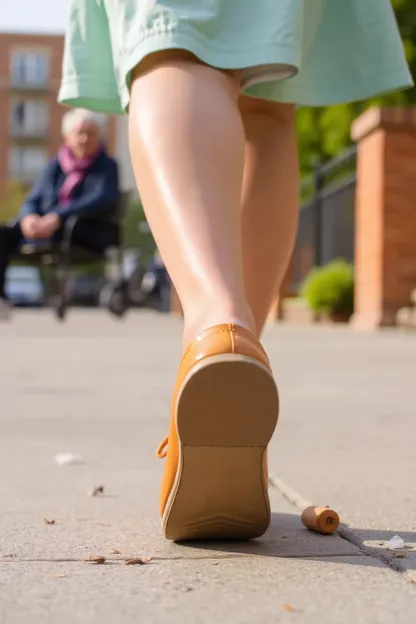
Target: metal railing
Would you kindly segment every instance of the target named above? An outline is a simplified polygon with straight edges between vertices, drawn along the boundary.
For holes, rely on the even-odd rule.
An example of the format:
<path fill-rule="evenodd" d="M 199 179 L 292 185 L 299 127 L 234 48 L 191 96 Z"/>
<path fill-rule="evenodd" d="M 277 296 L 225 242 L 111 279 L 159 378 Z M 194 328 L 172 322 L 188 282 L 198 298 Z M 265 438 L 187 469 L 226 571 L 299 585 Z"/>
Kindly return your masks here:
<path fill-rule="evenodd" d="M 47 130 L 46 125 L 40 125 L 35 128 L 26 128 L 16 125 L 11 125 L 9 132 L 11 138 L 15 139 L 32 140 L 42 139 L 46 138 L 47 134 Z"/>
<path fill-rule="evenodd" d="M 48 79 L 36 80 L 28 80 L 27 78 L 16 76 L 11 76 L 10 81 L 10 86 L 12 89 L 24 91 L 47 91 L 50 87 Z"/>
<path fill-rule="evenodd" d="M 334 158 L 324 163 L 317 163 L 313 170 L 313 174 L 302 182 L 301 189 L 302 196 L 307 198 L 301 206 L 298 234 L 293 259 L 293 265 L 292 290 L 296 292 L 309 271 L 314 266 L 322 266 L 337 258 L 344 258 L 350 262 L 354 262 L 355 210 L 356 162 L 357 146 L 352 146 Z"/>

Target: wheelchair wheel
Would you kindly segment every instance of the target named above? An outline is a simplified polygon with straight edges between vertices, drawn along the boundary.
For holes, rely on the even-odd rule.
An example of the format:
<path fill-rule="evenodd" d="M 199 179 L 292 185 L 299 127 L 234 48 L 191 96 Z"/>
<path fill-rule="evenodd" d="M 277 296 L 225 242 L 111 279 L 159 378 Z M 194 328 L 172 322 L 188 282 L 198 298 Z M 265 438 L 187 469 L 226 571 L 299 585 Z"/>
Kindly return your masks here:
<path fill-rule="evenodd" d="M 49 300 L 55 316 L 57 320 L 62 321 L 65 319 L 67 313 L 69 301 L 68 292 L 68 277 L 60 268 L 52 267 L 51 284 L 51 295 Z"/>
<path fill-rule="evenodd" d="M 105 306 L 114 317 L 120 318 L 124 316 L 128 308 L 128 303 L 127 284 L 123 283 L 117 284 L 108 284 L 102 292 L 100 298 L 101 304 Z"/>
<path fill-rule="evenodd" d="M 67 311 L 67 304 L 64 297 L 63 297 L 59 295 L 54 297 L 53 298 L 52 303 L 52 307 L 54 311 L 56 317 L 59 321 L 63 321 L 65 319 Z"/>

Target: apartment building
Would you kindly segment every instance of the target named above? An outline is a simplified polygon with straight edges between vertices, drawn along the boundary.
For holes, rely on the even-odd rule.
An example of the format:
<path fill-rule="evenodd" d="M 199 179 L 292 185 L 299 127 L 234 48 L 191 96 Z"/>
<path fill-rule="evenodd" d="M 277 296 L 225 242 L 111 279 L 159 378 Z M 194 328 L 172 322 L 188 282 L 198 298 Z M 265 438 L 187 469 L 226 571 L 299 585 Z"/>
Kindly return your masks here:
<path fill-rule="evenodd" d="M 25 186 L 31 185 L 43 169 L 48 159 L 56 153 L 61 141 L 61 121 L 65 108 L 56 102 L 60 83 L 64 39 L 62 35 L 16 34 L 0 33 L 0 193 L 11 179 Z M 109 151 L 117 157 L 117 138 L 116 122 L 114 118 L 108 117 L 106 133 L 106 141 Z M 123 148 L 123 158 L 127 157 Z"/>

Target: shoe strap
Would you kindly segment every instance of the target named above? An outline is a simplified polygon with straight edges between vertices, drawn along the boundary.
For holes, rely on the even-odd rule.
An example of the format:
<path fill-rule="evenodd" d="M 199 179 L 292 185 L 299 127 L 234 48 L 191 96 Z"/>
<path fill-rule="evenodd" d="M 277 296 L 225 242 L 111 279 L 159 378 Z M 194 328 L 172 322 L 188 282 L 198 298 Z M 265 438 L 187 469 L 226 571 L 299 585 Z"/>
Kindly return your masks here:
<path fill-rule="evenodd" d="M 162 442 L 158 446 L 156 451 L 156 455 L 158 459 L 162 459 L 166 457 L 167 453 L 167 448 L 166 448 L 168 444 L 169 436 L 166 436 Z"/>

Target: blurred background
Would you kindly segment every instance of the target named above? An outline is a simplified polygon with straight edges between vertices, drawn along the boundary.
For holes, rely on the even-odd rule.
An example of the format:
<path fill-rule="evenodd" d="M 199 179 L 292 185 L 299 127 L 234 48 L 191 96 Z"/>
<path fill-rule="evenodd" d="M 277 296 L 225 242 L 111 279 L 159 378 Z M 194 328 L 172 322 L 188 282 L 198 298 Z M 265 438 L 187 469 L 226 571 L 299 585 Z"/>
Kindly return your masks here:
<path fill-rule="evenodd" d="M 306 300 L 307 313 L 317 318 L 324 308 L 320 302 L 322 285 L 316 286 L 316 267 L 327 268 L 326 284 L 341 291 L 337 296 L 344 299 L 345 317 L 351 316 L 354 304 L 353 300 L 356 236 L 356 213 L 355 204 L 357 177 L 356 163 L 357 149 L 351 138 L 351 123 L 368 108 L 374 106 L 410 106 L 416 102 L 416 89 L 411 89 L 372 100 L 333 107 L 300 109 L 297 114 L 300 163 L 302 177 L 301 200 L 302 205 L 297 245 L 286 281 L 283 295 L 278 297 L 277 310 L 271 311 L 272 316 L 302 316 L 302 301 Z M 28 189 L 44 168 L 48 159 L 55 154 L 61 141 L 60 123 L 64 109 L 56 101 L 59 86 L 68 0 L 48 0 L 8 2 L 0 17 L 0 222 L 9 222 L 17 213 Z M 123 250 L 126 276 L 136 275 L 137 289 L 141 288 L 143 277 L 147 274 L 147 288 L 153 287 L 147 264 L 156 262 L 161 267 L 135 186 L 129 159 L 125 117 L 108 117 L 106 124 L 106 141 L 109 151 L 118 161 L 121 177 L 121 190 L 129 200 L 123 224 Z M 46 305 L 47 299 L 44 269 L 25 266 L 20 263 L 8 271 L 8 295 L 15 305 Z M 88 264 L 73 271 L 66 285 L 67 295 L 76 305 L 99 305 L 102 291 L 111 274 L 105 267 Z M 392 0 L 412 74 L 416 76 L 416 4 L 414 0 Z M 156 308 L 167 311 L 172 304 L 167 293 L 162 297 L 158 296 Z M 136 294 L 136 302 L 143 302 L 143 296 Z M 282 306 L 287 300 L 291 302 L 284 312 Z M 315 281 L 310 285 L 311 270 Z M 412 290 L 409 286 L 409 301 Z"/>
<path fill-rule="evenodd" d="M 35 4 L 28 0 L 21 0 L 16 3 L 9 3 L 0 18 L 0 223 L 9 223 L 17 214 L 28 190 L 44 169 L 49 159 L 55 155 L 62 142 L 61 121 L 66 109 L 56 102 L 60 83 L 65 29 L 69 4 L 68 0 L 62 0 L 58 3 L 48 0 L 41 0 Z M 107 117 L 104 135 L 107 150 L 118 162 L 122 193 L 129 198 L 123 225 L 124 273 L 129 277 L 136 276 L 131 285 L 137 291 L 132 293 L 132 302 L 139 303 L 141 282 L 148 269 L 152 270 L 155 259 L 155 245 L 146 222 L 134 181 L 129 158 L 125 117 Z M 18 266 L 10 267 L 7 273 L 6 287 L 8 297 L 15 306 L 44 305 L 49 302 L 46 270 L 42 267 L 26 267 L 19 259 Z M 107 281 L 113 277 L 114 271 L 100 263 L 90 263 L 76 266 L 66 284 L 66 295 L 74 305 L 95 306 L 100 305 L 100 295 Z M 150 303 L 161 309 L 166 308 L 166 302 L 158 298 Z M 150 287 L 149 275 L 146 286 Z"/>

